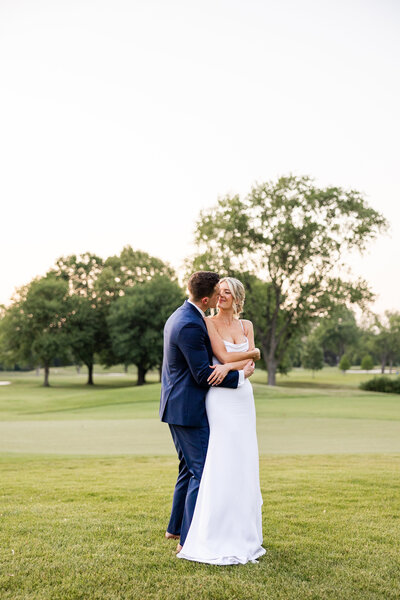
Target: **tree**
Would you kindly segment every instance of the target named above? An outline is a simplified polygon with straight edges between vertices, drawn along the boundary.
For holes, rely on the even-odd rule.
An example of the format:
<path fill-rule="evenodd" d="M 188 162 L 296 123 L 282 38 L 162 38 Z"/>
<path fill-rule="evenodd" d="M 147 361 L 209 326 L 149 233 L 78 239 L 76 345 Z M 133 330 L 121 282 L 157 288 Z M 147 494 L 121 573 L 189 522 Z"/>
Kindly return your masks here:
<path fill-rule="evenodd" d="M 109 347 L 110 343 L 106 323 L 106 312 L 100 302 L 96 289 L 97 281 L 102 272 L 103 266 L 103 260 L 96 255 L 87 252 L 79 256 L 73 255 L 59 258 L 50 273 L 61 280 L 67 282 L 69 291 L 68 308 L 68 316 L 65 328 L 68 343 L 74 358 L 75 363 L 87 365 L 88 370 L 88 384 L 93 386 L 93 370 L 95 353 Z"/>
<path fill-rule="evenodd" d="M 315 370 L 322 370 L 324 363 L 323 351 L 320 345 L 316 339 L 311 336 L 307 341 L 303 352 L 302 359 L 302 364 L 304 368 L 312 370 L 314 378 Z"/>
<path fill-rule="evenodd" d="M 160 259 L 142 251 L 134 251 L 131 246 L 125 246 L 119 256 L 112 256 L 106 259 L 101 273 L 96 281 L 95 288 L 98 300 L 98 304 L 107 319 L 112 305 L 117 299 L 124 296 L 129 289 L 149 281 L 158 276 L 164 276 L 173 281 L 177 280 L 175 271 Z M 100 362 L 108 367 L 120 361 L 114 353 L 115 344 L 111 344 L 111 338 L 108 343 L 104 344 L 102 349 L 99 353 Z M 126 370 L 129 363 L 123 362 Z"/>
<path fill-rule="evenodd" d="M 160 259 L 142 251 L 134 251 L 131 246 L 125 246 L 119 256 L 112 256 L 106 259 L 103 269 L 96 281 L 95 289 L 103 304 L 108 304 L 118 297 L 124 295 L 126 289 L 145 282 L 150 281 L 153 277 L 165 275 L 176 282 L 176 273 L 171 267 Z"/>
<path fill-rule="evenodd" d="M 306 328 L 314 321 L 328 316 L 337 305 L 357 303 L 362 306 L 371 299 L 372 295 L 365 281 L 345 281 L 338 275 L 344 263 L 344 253 L 353 250 L 365 251 L 367 243 L 388 227 L 385 218 L 367 205 L 360 193 L 354 190 L 346 191 L 337 187 L 317 188 L 309 177 L 283 176 L 276 182 L 267 182 L 255 186 L 244 200 L 237 195 L 220 199 L 215 207 L 200 214 L 195 235 L 198 251 L 192 262 L 192 269 L 209 268 L 224 274 L 235 272 L 257 274 L 270 286 L 262 309 L 267 325 L 260 338 L 268 373 L 268 383 L 275 386 L 276 368 L 283 358 L 291 340 L 301 328 Z"/>
<path fill-rule="evenodd" d="M 263 308 L 270 302 L 272 291 L 272 287 L 270 283 L 263 281 L 259 278 L 249 273 L 242 273 L 233 271 L 229 274 L 239 279 L 245 287 L 246 291 L 246 300 L 244 306 L 243 318 L 251 320 L 254 326 L 255 342 L 256 346 L 261 349 L 263 359 L 268 351 L 268 347 L 265 342 L 265 337 L 264 333 L 268 327 L 268 316 Z M 297 351 L 301 346 L 301 337 L 308 332 L 305 327 L 298 327 L 292 334 L 281 356 L 282 356 L 277 366 L 277 371 L 282 374 L 287 374 L 292 367 L 292 363 L 300 362 L 300 352 Z M 280 323 L 284 313 L 281 313 L 278 318 Z M 279 352 L 284 349 L 279 346 L 277 352 Z M 265 368 L 268 368 L 264 359 L 264 361 Z"/>
<path fill-rule="evenodd" d="M 78 296 L 85 297 L 96 298 L 95 286 L 98 278 L 102 272 L 104 262 L 102 258 L 89 252 L 78 255 L 70 255 L 66 257 L 61 257 L 57 259 L 54 267 L 48 272 L 55 276 L 68 282 L 70 292 Z"/>
<path fill-rule="evenodd" d="M 68 287 L 66 283 L 51 276 L 47 276 L 39 279 L 35 279 L 28 285 L 20 288 L 0 323 L 0 343 L 2 359 L 6 364 L 14 364 L 19 361 L 36 365 L 42 364 L 44 368 L 44 386 L 49 386 L 49 371 L 52 361 L 57 357 L 61 358 L 66 356 L 67 350 L 64 327 L 66 320 L 66 309 L 68 294 Z"/>
<path fill-rule="evenodd" d="M 394 362 L 400 360 L 400 313 L 396 312 L 386 311 L 383 318 L 376 317 L 372 330 L 374 334 L 373 341 L 373 349 L 378 356 L 381 364 L 381 373 L 384 374 L 386 365 L 390 364 L 390 372 Z"/>
<path fill-rule="evenodd" d="M 364 355 L 361 362 L 361 367 L 363 371 L 372 371 L 370 370 L 374 368 L 374 361 L 372 360 L 372 356 L 369 354 Z"/>
<path fill-rule="evenodd" d="M 65 330 L 68 344 L 74 359 L 74 363 L 78 365 L 85 364 L 88 370 L 88 376 L 87 385 L 94 385 L 93 373 L 95 358 L 95 354 L 101 351 L 109 338 L 104 312 L 98 307 L 96 302 L 81 296 L 70 296 L 68 304 L 69 310 Z"/>
<path fill-rule="evenodd" d="M 368 313 L 363 315 L 359 327 L 358 339 L 355 344 L 351 344 L 348 350 L 346 347 L 346 354 L 351 355 L 351 361 L 353 365 L 361 365 L 362 358 L 368 353 L 372 358 L 374 366 L 379 360 L 374 348 L 374 335 L 371 329 L 370 320 L 371 320 L 372 313 Z"/>
<path fill-rule="evenodd" d="M 351 366 L 351 364 L 346 354 L 344 354 L 341 359 L 339 363 L 339 368 L 344 374 Z"/>
<path fill-rule="evenodd" d="M 344 353 L 348 353 L 349 348 L 355 345 L 360 336 L 360 331 L 355 318 L 353 311 L 344 305 L 338 305 L 332 309 L 328 317 L 321 320 L 315 332 L 315 335 L 323 349 L 325 359 L 328 364 L 337 365 L 341 357 Z"/>
<path fill-rule="evenodd" d="M 107 319 L 114 354 L 119 363 L 127 364 L 136 364 L 138 371 L 137 385 L 144 385 L 147 371 L 155 367 L 161 368 L 163 352 L 163 330 L 165 322 L 169 316 L 184 300 L 184 295 L 178 284 L 166 276 L 156 276 L 151 280 L 126 290 L 125 295 L 120 297 L 111 305 L 109 315 Z"/>
<path fill-rule="evenodd" d="M 374 365 L 372 357 L 368 354 L 362 358 L 361 365 L 361 369 L 367 371 L 367 372 L 373 369 Z"/>

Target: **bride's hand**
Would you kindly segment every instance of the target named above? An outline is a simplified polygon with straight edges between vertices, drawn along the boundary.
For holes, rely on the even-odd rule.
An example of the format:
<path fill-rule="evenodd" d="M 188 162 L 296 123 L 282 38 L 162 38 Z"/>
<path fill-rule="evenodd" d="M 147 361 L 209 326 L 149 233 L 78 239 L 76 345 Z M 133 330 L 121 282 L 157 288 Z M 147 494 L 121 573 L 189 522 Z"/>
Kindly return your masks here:
<path fill-rule="evenodd" d="M 260 360 L 261 356 L 260 350 L 257 348 L 256 348 L 252 351 L 253 353 L 252 359 L 255 361 L 256 361 Z"/>
<path fill-rule="evenodd" d="M 230 370 L 230 364 L 221 364 L 217 365 L 209 365 L 214 370 L 207 380 L 210 385 L 214 386 L 220 384 L 224 379 Z"/>

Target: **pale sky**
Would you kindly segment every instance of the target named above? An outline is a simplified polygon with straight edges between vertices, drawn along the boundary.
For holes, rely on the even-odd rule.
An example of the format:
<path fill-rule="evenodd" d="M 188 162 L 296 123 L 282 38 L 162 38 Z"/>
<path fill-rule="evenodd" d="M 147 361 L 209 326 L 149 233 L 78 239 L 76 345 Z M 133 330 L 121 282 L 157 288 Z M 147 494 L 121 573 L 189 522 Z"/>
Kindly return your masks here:
<path fill-rule="evenodd" d="M 400 309 L 400 180 L 398 175 L 400 130 L 399 115 L 400 3 L 396 0 L 203 0 L 199 3 L 189 0 L 0 0 L 0 136 L 1 262 L 0 303 L 7 303 L 15 288 L 46 272 L 58 256 L 89 251 L 105 257 L 119 252 L 126 243 L 171 262 L 177 269 L 192 250 L 192 231 L 200 209 L 210 207 L 225 193 L 248 193 L 252 184 L 290 173 L 312 175 L 318 185 L 335 185 L 362 190 L 372 206 L 385 214 L 392 226 L 391 233 L 372 245 L 367 257 L 351 259 L 355 275 L 365 276 L 379 296 L 374 310 Z"/>

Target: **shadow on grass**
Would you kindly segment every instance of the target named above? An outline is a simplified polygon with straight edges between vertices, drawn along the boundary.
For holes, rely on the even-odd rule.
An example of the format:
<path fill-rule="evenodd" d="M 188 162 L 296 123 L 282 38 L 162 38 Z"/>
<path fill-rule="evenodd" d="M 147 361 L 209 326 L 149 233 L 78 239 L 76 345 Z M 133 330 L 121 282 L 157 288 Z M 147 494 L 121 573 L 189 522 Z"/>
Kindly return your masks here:
<path fill-rule="evenodd" d="M 359 390 L 358 385 L 353 385 L 342 382 L 324 382 L 319 379 L 311 380 L 290 379 L 288 376 L 286 379 L 279 379 L 275 386 L 268 386 L 267 378 L 260 381 L 257 377 L 257 380 L 253 381 L 253 384 L 264 386 L 272 390 L 275 388 L 292 388 L 308 389 L 319 390 L 317 389 L 325 390 L 341 389 L 350 390 Z"/>
<path fill-rule="evenodd" d="M 305 381 L 307 382 L 291 381 L 286 381 L 284 382 L 278 382 L 277 387 L 291 388 L 314 389 L 342 389 L 351 390 L 358 389 L 357 386 L 354 386 L 336 383 L 328 383 Z"/>
<path fill-rule="evenodd" d="M 135 378 L 129 381 L 124 381 L 116 380 L 109 383 L 97 383 L 95 380 L 94 384 L 90 385 L 85 382 L 56 382 L 52 381 L 48 387 L 43 386 L 43 382 L 37 382 L 37 385 L 32 385 L 32 381 L 25 380 L 21 380 L 12 383 L 24 384 L 28 385 L 32 388 L 47 390 L 69 389 L 87 391 L 122 389 L 123 388 L 144 389 L 150 386 L 160 385 L 159 382 L 153 381 L 146 382 L 144 385 L 138 386 Z"/>
<path fill-rule="evenodd" d="M 50 409 L 24 412 L 20 414 L 27 415 L 54 414 L 66 412 L 71 412 L 75 413 L 89 410 L 93 410 L 102 408 L 122 406 L 136 404 L 134 406 L 151 404 L 159 401 L 158 395 L 156 399 L 150 398 L 143 400 L 128 399 L 127 401 L 111 402 L 107 401 L 94 404 L 90 404 L 85 406 L 80 405 L 78 406 L 70 406 L 63 408 Z"/>

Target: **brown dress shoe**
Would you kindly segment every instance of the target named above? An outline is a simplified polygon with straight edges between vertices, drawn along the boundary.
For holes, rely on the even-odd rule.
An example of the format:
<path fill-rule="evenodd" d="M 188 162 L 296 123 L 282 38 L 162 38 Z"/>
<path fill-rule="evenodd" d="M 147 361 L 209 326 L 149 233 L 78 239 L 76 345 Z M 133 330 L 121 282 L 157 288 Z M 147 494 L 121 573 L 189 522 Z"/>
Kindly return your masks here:
<path fill-rule="evenodd" d="M 165 538 L 169 539 L 173 539 L 175 540 L 180 538 L 180 536 L 178 535 L 172 534 L 167 531 L 166 530 L 165 537 Z"/>

